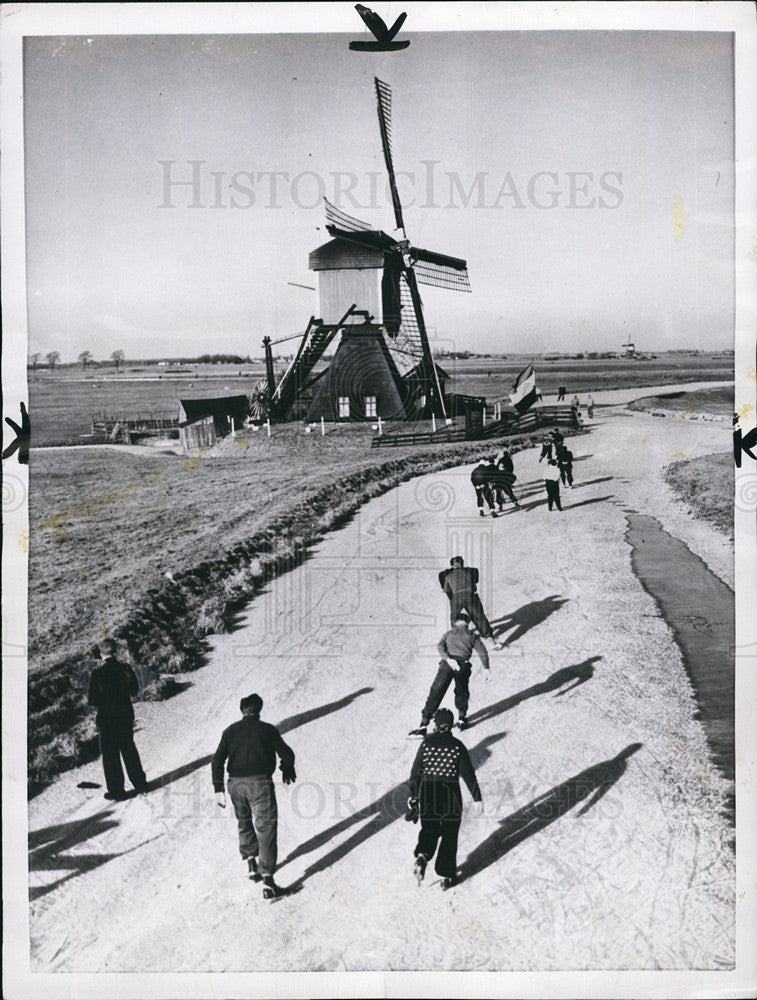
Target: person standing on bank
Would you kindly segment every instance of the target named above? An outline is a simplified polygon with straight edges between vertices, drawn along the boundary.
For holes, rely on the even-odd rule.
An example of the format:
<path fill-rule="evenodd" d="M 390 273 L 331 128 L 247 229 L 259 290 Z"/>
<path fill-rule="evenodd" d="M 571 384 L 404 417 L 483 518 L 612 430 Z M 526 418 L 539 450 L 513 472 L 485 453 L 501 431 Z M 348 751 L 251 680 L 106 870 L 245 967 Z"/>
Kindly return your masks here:
<path fill-rule="evenodd" d="M 125 792 L 121 758 L 135 793 L 140 794 L 148 790 L 148 784 L 133 737 L 134 715 L 132 699 L 139 691 L 139 682 L 132 668 L 116 658 L 117 646 L 114 640 L 106 639 L 98 646 L 102 664 L 93 670 L 90 680 L 88 700 L 89 705 L 97 708 L 96 721 L 106 786 L 105 799 L 120 801 L 132 794 Z"/>
<path fill-rule="evenodd" d="M 491 639 L 498 650 L 502 646 L 494 641 L 491 625 L 484 611 L 477 589 L 479 578 L 479 570 L 474 567 L 465 567 L 463 558 L 455 555 L 450 561 L 450 568 L 442 571 L 438 577 L 440 585 L 450 601 L 450 622 L 453 626 L 461 611 L 466 611 L 482 639 Z"/>
<path fill-rule="evenodd" d="M 256 881 L 262 877 L 264 899 L 275 899 L 285 893 L 274 881 L 277 856 L 277 802 L 272 778 L 278 757 L 284 784 L 296 782 L 294 751 L 283 741 L 277 727 L 259 720 L 264 700 L 255 693 L 241 699 L 239 708 L 244 717 L 224 730 L 212 762 L 212 778 L 217 805 L 225 809 L 224 766 L 228 761 L 228 790 L 238 823 L 240 857 L 247 863 L 247 877 Z"/>
<path fill-rule="evenodd" d="M 593 396 L 589 396 L 587 407 L 588 415 L 591 420 L 593 418 L 594 406 Z"/>
<path fill-rule="evenodd" d="M 454 680 L 454 702 L 459 714 L 459 729 L 467 728 L 467 714 L 470 696 L 469 685 L 472 669 L 470 659 L 474 649 L 479 657 L 484 670 L 489 671 L 490 667 L 487 650 L 478 634 L 472 628 L 468 616 L 461 611 L 456 617 L 452 628 L 446 632 L 438 644 L 437 649 L 441 657 L 436 675 L 431 685 L 427 699 L 423 709 L 419 728 L 411 731 L 409 736 L 425 736 L 430 721 L 439 707 L 450 685 Z"/>
<path fill-rule="evenodd" d="M 457 873 L 457 844 L 462 815 L 462 799 L 459 778 L 463 778 L 475 803 L 475 811 L 478 816 L 483 812 L 482 796 L 468 751 L 462 742 L 452 735 L 453 715 L 449 709 L 439 709 L 434 716 L 435 731 L 423 740 L 412 767 L 410 779 L 410 795 L 406 819 L 414 821 L 420 818 L 421 826 L 415 850 L 414 873 L 419 885 L 423 880 L 428 863 L 436 853 L 435 870 L 442 880 L 442 889 L 447 890 L 455 884 Z"/>
<path fill-rule="evenodd" d="M 548 509 L 553 511 L 553 506 L 562 511 L 560 496 L 560 470 L 555 459 L 550 459 L 544 473 L 548 504 Z"/>

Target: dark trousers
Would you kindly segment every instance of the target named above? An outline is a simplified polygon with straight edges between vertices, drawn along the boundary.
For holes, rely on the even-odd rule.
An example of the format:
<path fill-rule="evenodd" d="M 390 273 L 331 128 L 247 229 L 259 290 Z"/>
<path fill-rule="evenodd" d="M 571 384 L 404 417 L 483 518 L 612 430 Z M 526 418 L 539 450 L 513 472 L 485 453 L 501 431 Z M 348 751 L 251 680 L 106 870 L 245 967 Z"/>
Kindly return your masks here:
<path fill-rule="evenodd" d="M 272 779 L 264 775 L 241 777 L 228 777 L 227 785 L 229 794 L 238 823 L 239 849 L 243 859 L 254 857 L 258 858 L 258 869 L 263 876 L 273 876 L 276 868 L 277 854 L 277 804 L 274 785 Z"/>
<path fill-rule="evenodd" d="M 491 510 L 494 510 L 494 501 L 490 484 L 483 484 L 474 486 L 476 495 L 478 509 L 483 509 L 485 502 Z"/>
<path fill-rule="evenodd" d="M 562 510 L 560 498 L 560 484 L 558 480 L 545 480 L 548 502 L 548 507 L 551 511 L 555 505 L 558 510 Z"/>
<path fill-rule="evenodd" d="M 564 485 L 573 485 L 572 463 L 571 463 L 560 466 L 561 480 Z"/>
<path fill-rule="evenodd" d="M 560 387 L 558 391 L 558 402 L 562 401 L 565 397 L 566 393 L 566 391 L 564 388 Z"/>
<path fill-rule="evenodd" d="M 454 672 L 447 660 L 440 660 L 437 673 L 429 691 L 428 697 L 422 712 L 422 724 L 428 725 L 441 703 L 450 685 L 454 681 L 454 702 L 460 716 L 464 717 L 467 713 L 469 702 L 469 682 L 472 668 L 469 661 L 456 661 L 460 668 Z"/>
<path fill-rule="evenodd" d="M 436 852 L 435 871 L 441 877 L 455 878 L 457 870 L 457 846 L 462 813 L 462 798 L 458 781 L 428 781 L 424 780 L 421 785 L 419 797 L 419 809 L 421 826 L 415 852 L 415 857 L 423 857 L 428 863 Z"/>
<path fill-rule="evenodd" d="M 129 779 L 135 788 L 143 787 L 146 783 L 146 777 L 133 737 L 133 723 L 122 723 L 99 728 L 99 742 L 107 791 L 112 794 L 122 794 L 124 790 L 124 775 L 121 762 L 122 758 Z"/>
<path fill-rule="evenodd" d="M 511 485 L 501 485 L 496 487 L 495 496 L 497 502 L 501 509 L 504 505 L 506 495 L 514 504 L 519 505 Z"/>
<path fill-rule="evenodd" d="M 476 592 L 470 593 L 456 593 L 450 597 L 450 620 L 453 625 L 459 613 L 465 609 L 482 638 L 489 638 L 493 635 L 490 623 L 484 612 L 480 597 Z"/>

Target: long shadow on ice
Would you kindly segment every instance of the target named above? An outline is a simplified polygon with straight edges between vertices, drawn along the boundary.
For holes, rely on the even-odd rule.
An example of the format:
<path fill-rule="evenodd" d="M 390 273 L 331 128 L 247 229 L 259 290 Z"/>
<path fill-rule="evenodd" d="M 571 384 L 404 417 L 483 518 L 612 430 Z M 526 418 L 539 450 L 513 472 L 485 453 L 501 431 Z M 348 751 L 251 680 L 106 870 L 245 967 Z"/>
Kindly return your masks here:
<path fill-rule="evenodd" d="M 355 699 L 374 690 L 372 687 L 364 687 L 336 701 L 288 717 L 276 724 L 279 732 L 283 735 L 311 722 L 349 706 Z M 208 754 L 173 770 L 150 782 L 151 789 L 165 786 L 183 778 L 204 766 L 209 766 L 214 754 Z"/>
<path fill-rule="evenodd" d="M 555 697 L 561 696 L 591 679 L 594 672 L 594 664 L 603 658 L 600 656 L 594 656 L 574 665 L 562 668 L 552 674 L 545 680 L 473 713 L 468 717 L 471 726 L 491 719 L 515 707 L 529 698 L 555 691 Z"/>
<path fill-rule="evenodd" d="M 642 744 L 633 743 L 615 757 L 588 768 L 533 800 L 526 806 L 501 821 L 499 827 L 471 853 L 461 867 L 459 877 L 460 882 L 473 877 L 495 863 L 516 846 L 553 823 L 580 802 L 588 799 L 576 815 L 583 815 L 594 806 L 625 773 L 628 759 L 641 748 Z"/>
<path fill-rule="evenodd" d="M 529 603 L 516 610 L 490 622 L 495 638 L 500 638 L 505 632 L 514 627 L 513 631 L 504 642 L 504 646 L 509 646 L 521 638 L 532 628 L 542 623 L 553 613 L 566 604 L 568 599 L 557 595 L 551 595 L 541 600 Z"/>

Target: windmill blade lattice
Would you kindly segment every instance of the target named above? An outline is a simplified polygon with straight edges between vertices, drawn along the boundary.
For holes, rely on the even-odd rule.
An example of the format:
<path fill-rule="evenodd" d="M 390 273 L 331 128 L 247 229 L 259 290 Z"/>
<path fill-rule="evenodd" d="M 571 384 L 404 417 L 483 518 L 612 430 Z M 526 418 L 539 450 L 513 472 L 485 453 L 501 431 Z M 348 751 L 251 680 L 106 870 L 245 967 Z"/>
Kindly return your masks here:
<path fill-rule="evenodd" d="M 404 222 L 402 214 L 402 208 L 398 193 L 392 158 L 391 143 L 391 90 L 389 86 L 378 78 L 374 78 L 377 96 L 378 114 L 384 158 L 389 180 L 396 224 L 397 228 L 404 232 Z"/>
<path fill-rule="evenodd" d="M 351 232 L 365 232 L 372 231 L 373 227 L 369 224 L 355 218 L 342 211 L 324 198 L 324 203 L 327 222 L 339 229 Z"/>

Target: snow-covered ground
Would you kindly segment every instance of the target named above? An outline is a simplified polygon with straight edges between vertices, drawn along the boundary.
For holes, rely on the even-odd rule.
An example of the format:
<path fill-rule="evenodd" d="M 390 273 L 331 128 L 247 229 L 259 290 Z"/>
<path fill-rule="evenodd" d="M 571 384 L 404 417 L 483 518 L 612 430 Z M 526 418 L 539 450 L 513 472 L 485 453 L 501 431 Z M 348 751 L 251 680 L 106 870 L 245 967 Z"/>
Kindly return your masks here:
<path fill-rule="evenodd" d="M 407 483 L 365 506 L 350 524 L 325 539 L 302 566 L 277 580 L 247 609 L 235 633 L 214 638 L 209 664 L 187 678 L 193 686 L 165 703 L 137 704 L 137 743 L 149 776 L 162 786 L 144 797 L 116 804 L 104 803 L 101 789 L 80 789 L 80 781 L 103 783 L 99 761 L 66 774 L 29 804 L 32 969 L 36 971 L 178 971 L 432 969 L 724 969 L 734 958 L 734 863 L 727 822 L 719 813 L 725 783 L 710 762 L 690 685 L 670 629 L 631 570 L 625 510 L 654 514 L 723 578 L 733 580 L 728 545 L 690 518 L 662 484 L 660 468 L 677 456 L 730 449 L 729 429 L 600 410 L 590 435 L 574 440 L 576 488 L 564 491 L 564 512 L 548 512 L 535 449 L 514 458 L 525 509 L 494 520 L 476 517 L 467 469 L 452 470 Z M 461 884 L 443 894 L 431 875 L 419 889 L 410 875 L 416 827 L 403 821 L 406 780 L 417 745 L 404 737 L 418 717 L 437 663 L 436 642 L 447 625 L 447 607 L 435 576 L 457 552 L 481 569 L 483 602 L 508 645 L 493 657 L 490 681 L 473 669 L 470 730 L 462 735 L 477 768 L 486 806 L 483 817 L 464 817 L 460 841 Z M 243 876 L 233 815 L 214 806 L 209 761 L 222 729 L 237 718 L 239 698 L 255 690 L 265 698 L 264 718 L 278 724 L 297 754 L 297 785 L 279 784 L 280 883 L 299 890 L 271 906 Z"/>

